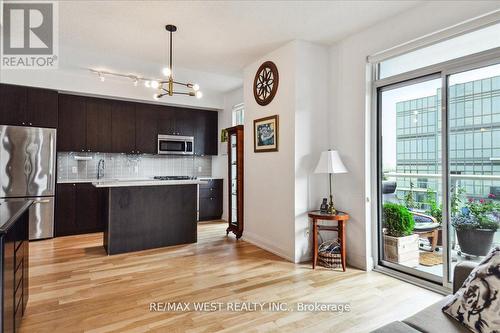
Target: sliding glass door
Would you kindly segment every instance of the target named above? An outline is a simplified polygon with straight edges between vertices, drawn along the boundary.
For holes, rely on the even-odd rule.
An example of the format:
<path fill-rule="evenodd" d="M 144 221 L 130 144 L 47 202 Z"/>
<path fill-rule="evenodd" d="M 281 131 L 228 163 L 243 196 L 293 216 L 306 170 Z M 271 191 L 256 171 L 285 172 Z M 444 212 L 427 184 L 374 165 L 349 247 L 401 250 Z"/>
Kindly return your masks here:
<path fill-rule="evenodd" d="M 440 208 L 442 199 L 441 120 L 441 93 L 442 77 L 438 74 L 386 86 L 380 89 L 378 94 L 380 139 L 379 143 L 380 209 L 379 238 L 381 262 L 386 266 L 434 281 L 441 281 L 443 274 L 443 251 L 441 251 L 442 214 Z"/>
<path fill-rule="evenodd" d="M 480 261 L 492 247 L 500 246 L 500 233 L 498 229 L 500 221 L 500 64 L 489 61 L 446 67 L 436 73 L 382 85 L 377 88 L 378 120 L 378 204 L 379 216 L 378 223 L 379 265 L 421 278 L 447 287 L 451 286 L 453 269 L 458 262 L 465 260 Z"/>

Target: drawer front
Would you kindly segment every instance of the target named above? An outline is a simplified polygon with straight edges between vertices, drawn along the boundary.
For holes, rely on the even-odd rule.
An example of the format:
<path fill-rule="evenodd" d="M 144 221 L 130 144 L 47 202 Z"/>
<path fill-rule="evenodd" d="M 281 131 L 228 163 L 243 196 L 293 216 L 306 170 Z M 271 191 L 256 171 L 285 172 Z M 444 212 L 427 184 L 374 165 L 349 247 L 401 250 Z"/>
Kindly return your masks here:
<path fill-rule="evenodd" d="M 16 304 L 16 309 L 14 314 L 15 332 L 18 332 L 20 328 L 22 316 L 23 316 L 23 307 L 22 302 L 19 302 L 19 304 Z"/>
<path fill-rule="evenodd" d="M 16 270 L 14 275 L 15 283 L 14 285 L 17 291 L 18 286 L 19 287 L 21 279 L 22 281 L 23 279 L 24 272 L 23 265 L 23 261 L 21 260 L 20 264 Z"/>
<path fill-rule="evenodd" d="M 16 270 L 17 270 L 21 262 L 24 257 L 24 254 L 25 246 L 24 242 L 21 242 L 21 244 L 15 251 L 15 266 Z"/>
<path fill-rule="evenodd" d="M 213 179 L 209 180 L 205 183 L 199 185 L 200 187 L 200 189 L 206 189 L 211 188 L 222 189 L 223 184 L 223 180 L 221 179 Z"/>
<path fill-rule="evenodd" d="M 221 191 L 217 191 L 216 189 L 209 188 L 211 189 L 201 189 L 199 190 L 199 194 L 200 198 L 218 198 L 222 197 L 222 195 Z"/>
<path fill-rule="evenodd" d="M 15 297 L 15 301 L 16 309 L 21 302 L 22 305 L 23 301 L 23 291 L 22 280 L 21 280 L 19 285 L 16 286 Z M 22 307 L 21 305 L 20 310 L 22 313 Z"/>
<path fill-rule="evenodd" d="M 199 207 L 199 221 L 214 219 L 220 219 L 222 214 L 222 199 L 218 198 L 210 197 L 212 198 L 200 198 Z"/>

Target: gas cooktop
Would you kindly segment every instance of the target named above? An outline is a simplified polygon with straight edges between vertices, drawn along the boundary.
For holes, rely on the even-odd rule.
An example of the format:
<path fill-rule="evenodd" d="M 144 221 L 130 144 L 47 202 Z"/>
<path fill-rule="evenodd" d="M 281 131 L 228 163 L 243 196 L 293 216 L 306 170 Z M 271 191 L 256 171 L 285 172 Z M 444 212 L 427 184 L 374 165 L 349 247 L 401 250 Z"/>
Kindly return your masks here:
<path fill-rule="evenodd" d="M 154 176 L 153 178 L 156 180 L 195 180 L 196 178 L 197 177 L 183 176 Z"/>

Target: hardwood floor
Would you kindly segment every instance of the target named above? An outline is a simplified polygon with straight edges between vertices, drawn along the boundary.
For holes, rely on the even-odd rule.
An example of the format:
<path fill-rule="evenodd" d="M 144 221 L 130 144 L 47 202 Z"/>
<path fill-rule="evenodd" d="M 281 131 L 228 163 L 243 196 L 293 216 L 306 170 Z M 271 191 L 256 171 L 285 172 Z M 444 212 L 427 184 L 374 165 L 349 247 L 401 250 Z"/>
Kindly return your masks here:
<path fill-rule="evenodd" d="M 247 242 L 225 236 L 225 224 L 212 222 L 199 225 L 198 243 L 107 257 L 102 246 L 102 234 L 94 234 L 58 238 L 30 243 L 30 297 L 27 310 L 21 325 L 21 332 L 206 332 L 261 332 L 265 331 L 288 332 L 366 332 L 394 320 L 405 318 L 440 299 L 439 295 L 381 274 L 348 268 L 347 272 L 331 271 L 322 268 L 312 271 L 310 265 L 292 264 Z M 177 302 L 215 301 L 220 302 L 286 302 L 290 304 L 298 302 L 350 302 L 351 311 L 343 313 L 320 312 L 316 313 L 302 312 L 149 312 L 150 302 Z"/>

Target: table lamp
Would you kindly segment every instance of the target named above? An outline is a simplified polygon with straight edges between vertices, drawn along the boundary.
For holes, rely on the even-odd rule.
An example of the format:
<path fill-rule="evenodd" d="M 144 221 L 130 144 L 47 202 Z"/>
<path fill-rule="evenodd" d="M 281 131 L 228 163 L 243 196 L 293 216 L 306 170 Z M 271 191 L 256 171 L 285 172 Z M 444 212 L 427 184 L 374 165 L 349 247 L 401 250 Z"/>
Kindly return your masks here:
<path fill-rule="evenodd" d="M 348 172 L 340 157 L 338 151 L 334 150 L 330 150 L 322 152 L 314 173 L 329 173 L 329 188 L 330 198 L 328 206 L 328 214 L 336 214 L 336 210 L 333 205 L 332 186 L 332 174 L 346 173 Z"/>

